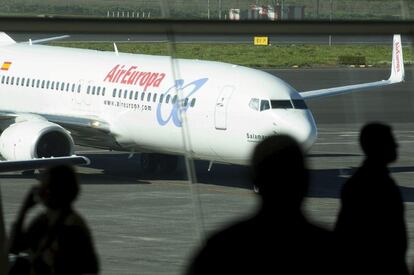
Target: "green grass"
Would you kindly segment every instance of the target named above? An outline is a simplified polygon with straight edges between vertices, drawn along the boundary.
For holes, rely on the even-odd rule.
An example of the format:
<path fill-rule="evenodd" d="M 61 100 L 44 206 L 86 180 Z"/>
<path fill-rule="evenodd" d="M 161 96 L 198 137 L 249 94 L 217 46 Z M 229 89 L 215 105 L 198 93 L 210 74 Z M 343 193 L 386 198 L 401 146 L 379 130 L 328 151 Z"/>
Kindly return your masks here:
<path fill-rule="evenodd" d="M 251 67 L 264 68 L 276 68 L 297 66 L 302 67 L 313 67 L 338 66 L 338 57 L 342 55 L 355 56 L 365 56 L 368 65 L 371 65 L 376 67 L 388 65 L 391 61 L 391 45 L 337 45 L 333 46 L 325 45 L 285 45 L 255 46 L 248 44 L 206 44 L 176 44 L 174 57 L 178 58 L 197 59 L 204 60 L 219 61 Z M 117 43 L 118 51 L 139 54 L 162 55 L 171 55 L 168 44 L 164 43 Z M 110 43 L 85 43 L 63 42 L 62 41 L 50 43 L 54 45 L 69 47 L 93 49 L 107 51 L 113 51 L 113 45 Z M 404 60 L 407 65 L 413 63 L 413 56 L 411 47 L 404 47 Z"/>

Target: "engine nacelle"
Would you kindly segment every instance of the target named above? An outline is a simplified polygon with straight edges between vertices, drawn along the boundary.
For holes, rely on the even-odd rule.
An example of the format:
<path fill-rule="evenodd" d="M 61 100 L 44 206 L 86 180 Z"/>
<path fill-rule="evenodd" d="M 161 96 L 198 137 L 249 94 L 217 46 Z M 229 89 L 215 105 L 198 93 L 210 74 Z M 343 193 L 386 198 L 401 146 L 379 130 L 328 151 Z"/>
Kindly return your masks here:
<path fill-rule="evenodd" d="M 0 152 L 2 156 L 8 160 L 26 160 L 35 158 L 68 156 L 73 155 L 74 149 L 74 142 L 68 131 L 56 124 L 47 121 L 39 120 L 27 120 L 29 121 L 18 122 L 13 124 L 6 128 L 0 136 Z"/>

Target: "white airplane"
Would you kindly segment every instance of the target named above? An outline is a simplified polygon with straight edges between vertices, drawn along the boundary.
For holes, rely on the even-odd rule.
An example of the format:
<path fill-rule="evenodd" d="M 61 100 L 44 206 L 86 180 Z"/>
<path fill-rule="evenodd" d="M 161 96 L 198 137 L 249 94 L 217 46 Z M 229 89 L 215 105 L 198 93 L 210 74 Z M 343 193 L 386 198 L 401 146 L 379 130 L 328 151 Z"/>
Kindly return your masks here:
<path fill-rule="evenodd" d="M 184 154 L 186 148 L 184 141 L 188 143 L 194 158 L 214 162 L 247 165 L 254 146 L 268 135 L 285 133 L 295 137 L 306 149 L 310 148 L 317 138 L 317 128 L 311 112 L 305 104 L 305 100 L 370 89 L 402 82 L 404 78 L 404 65 L 400 35 L 395 35 L 393 41 L 391 74 L 388 80 L 304 92 L 300 93 L 284 81 L 263 71 L 220 62 L 179 59 L 163 56 L 119 53 L 115 46 L 115 52 L 107 52 L 40 45 L 33 41 L 26 43 L 17 43 L 5 33 L 0 33 L 0 131 L 0 154 L 7 160 L 0 163 L 0 171 L 3 164 L 12 167 L 23 161 L 25 168 L 43 166 L 38 161 L 59 161 L 59 157 L 72 159 L 75 144 L 98 148 L 135 152 L 143 152 L 141 163 L 149 172 L 157 168 L 165 172 L 176 167 L 176 159 L 168 155 Z M 168 156 L 161 158 L 159 154 L 147 153 L 162 153 Z"/>

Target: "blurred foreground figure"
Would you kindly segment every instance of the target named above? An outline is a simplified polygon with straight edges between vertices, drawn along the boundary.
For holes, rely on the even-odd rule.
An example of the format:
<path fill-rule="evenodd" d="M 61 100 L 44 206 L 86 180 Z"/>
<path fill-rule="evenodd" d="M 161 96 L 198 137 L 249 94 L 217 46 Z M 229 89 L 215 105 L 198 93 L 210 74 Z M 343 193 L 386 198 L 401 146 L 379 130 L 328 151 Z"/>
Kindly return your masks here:
<path fill-rule="evenodd" d="M 407 237 L 403 203 L 399 188 L 389 174 L 387 165 L 397 160 L 397 146 L 390 127 L 380 123 L 372 123 L 364 126 L 360 134 L 360 144 L 366 156 L 362 165 L 344 185 L 341 194 L 341 207 L 335 230 L 341 243 L 340 247 L 343 253 L 344 274 L 409 274 L 405 259 L 407 247 Z"/>
<path fill-rule="evenodd" d="M 251 165 L 252 169 L 253 183 L 258 187 L 262 202 L 260 209 L 253 217 L 239 222 L 210 237 L 206 244 L 195 258 L 187 274 L 322 274 L 335 274 L 335 254 L 332 233 L 316 226 L 307 221 L 302 212 L 302 202 L 308 190 L 308 171 L 305 166 L 303 153 L 295 140 L 288 136 L 281 135 L 268 137 L 256 147 L 253 156 Z"/>
<path fill-rule="evenodd" d="M 71 207 L 78 194 L 79 186 L 74 170 L 67 166 L 57 166 L 46 171 L 39 186 L 34 187 L 29 191 L 21 208 L 17 219 L 12 228 L 10 243 L 10 253 L 17 254 L 24 252 L 29 253 L 28 274 L 43 275 L 58 275 L 98 274 L 98 262 L 90 232 L 83 218 Z M 23 228 L 25 218 L 29 210 L 38 203 L 42 203 L 47 209 L 31 221 L 27 229 Z M 19 264 L 14 267 L 16 270 L 12 270 L 11 274 L 19 274 L 24 271 L 17 270 L 23 266 Z"/>

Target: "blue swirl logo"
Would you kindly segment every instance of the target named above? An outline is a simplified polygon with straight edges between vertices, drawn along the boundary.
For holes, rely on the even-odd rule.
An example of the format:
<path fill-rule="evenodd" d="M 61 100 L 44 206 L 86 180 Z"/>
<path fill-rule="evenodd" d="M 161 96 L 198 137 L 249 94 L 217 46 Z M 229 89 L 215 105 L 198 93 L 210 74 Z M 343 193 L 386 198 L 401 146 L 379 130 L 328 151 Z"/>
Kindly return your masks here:
<path fill-rule="evenodd" d="M 158 124 L 165 127 L 171 120 L 176 127 L 182 127 L 182 120 L 180 116 L 180 110 L 179 101 L 178 100 L 173 104 L 158 103 L 156 115 Z M 208 80 L 208 78 L 202 78 L 187 84 L 186 85 L 183 79 L 176 80 L 174 85 L 167 90 L 163 95 L 165 99 L 169 93 L 173 97 L 176 91 L 181 90 L 183 99 L 188 98 L 188 102 L 190 102 L 192 97 Z M 189 103 L 185 106 L 181 106 L 183 112 L 186 112 L 190 105 Z"/>

